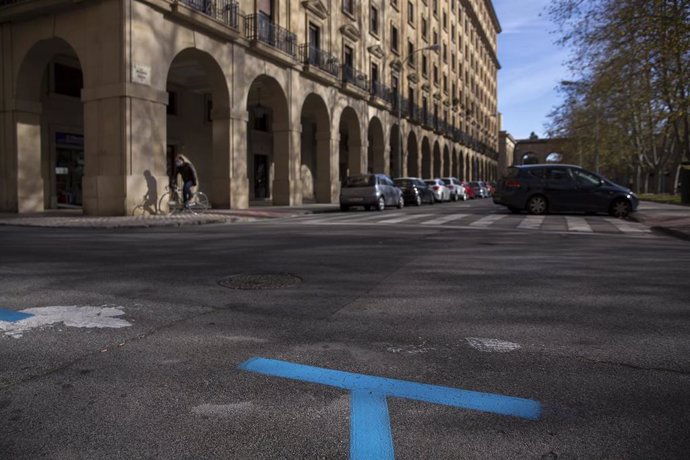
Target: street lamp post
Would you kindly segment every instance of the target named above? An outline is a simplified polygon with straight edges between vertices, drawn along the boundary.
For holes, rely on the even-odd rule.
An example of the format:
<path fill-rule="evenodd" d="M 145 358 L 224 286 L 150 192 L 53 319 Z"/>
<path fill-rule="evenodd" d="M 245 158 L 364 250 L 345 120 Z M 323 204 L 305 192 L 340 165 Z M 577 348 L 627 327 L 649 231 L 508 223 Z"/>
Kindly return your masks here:
<path fill-rule="evenodd" d="M 436 51 L 440 49 L 440 45 L 435 44 L 430 46 L 425 47 L 414 50 L 406 56 L 404 60 L 400 61 L 400 80 L 398 86 L 398 92 L 397 99 L 398 105 L 397 109 L 398 131 L 397 167 L 396 176 L 401 178 L 402 174 L 402 144 L 403 140 L 402 127 L 402 90 L 404 79 L 403 77 L 405 65 L 415 53 L 427 51 Z"/>

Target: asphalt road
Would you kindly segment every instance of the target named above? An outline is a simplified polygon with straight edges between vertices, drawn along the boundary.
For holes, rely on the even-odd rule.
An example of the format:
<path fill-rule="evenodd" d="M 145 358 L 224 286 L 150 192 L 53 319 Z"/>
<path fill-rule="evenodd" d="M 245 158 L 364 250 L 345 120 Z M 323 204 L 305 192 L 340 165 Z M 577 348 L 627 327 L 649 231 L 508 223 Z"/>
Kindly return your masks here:
<path fill-rule="evenodd" d="M 375 212 L 348 212 L 224 225 L 128 230 L 0 228 L 0 308 L 32 314 L 34 323 L 0 321 L 0 458 L 347 458 L 352 450 L 372 457 L 386 447 L 387 414 L 396 459 L 514 458 L 686 458 L 690 447 L 690 250 L 689 243 L 648 233 L 645 228 L 616 225 L 603 216 L 549 216 L 536 223 L 525 215 L 514 216 L 485 200 Z M 385 378 L 384 386 L 355 391 L 324 385 L 326 376 L 286 364 L 299 375 L 290 380 L 238 368 L 254 357 Z M 488 412 L 491 396 L 464 393 L 458 406 L 422 401 L 431 394 L 452 395 L 453 389 L 492 394 L 524 399 L 540 409 L 532 420 L 516 409 L 508 415 Z M 443 387 L 414 386 L 413 396 L 389 396 L 405 386 L 399 380 Z M 342 385 L 361 385 L 364 377 L 338 375 Z"/>

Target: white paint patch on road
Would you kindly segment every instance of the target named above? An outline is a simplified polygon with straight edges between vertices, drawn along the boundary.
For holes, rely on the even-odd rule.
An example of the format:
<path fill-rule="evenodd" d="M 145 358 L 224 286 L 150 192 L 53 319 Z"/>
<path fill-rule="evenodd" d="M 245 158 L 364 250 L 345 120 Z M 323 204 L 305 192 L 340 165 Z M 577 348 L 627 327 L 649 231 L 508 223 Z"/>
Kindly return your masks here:
<path fill-rule="evenodd" d="M 431 351 L 435 350 L 435 348 L 428 346 L 424 343 L 419 345 L 391 346 L 386 347 L 386 351 L 393 353 L 405 353 L 414 355 L 427 353 Z"/>
<path fill-rule="evenodd" d="M 488 338 L 480 338 L 468 337 L 466 340 L 470 346 L 482 352 L 493 352 L 504 353 L 516 350 L 520 348 L 519 344 L 511 342 Z"/>
<path fill-rule="evenodd" d="M 204 416 L 224 418 L 234 417 L 240 414 L 244 414 L 254 410 L 254 404 L 248 401 L 244 402 L 223 405 L 203 404 L 192 408 L 192 413 Z"/>
<path fill-rule="evenodd" d="M 85 328 L 117 328 L 130 327 L 131 323 L 118 317 L 125 314 L 121 307 L 99 306 L 49 306 L 20 310 L 24 313 L 35 315 L 13 323 L 0 321 L 0 333 L 15 338 L 20 338 L 25 333 L 31 330 L 61 323 L 68 327 Z"/>

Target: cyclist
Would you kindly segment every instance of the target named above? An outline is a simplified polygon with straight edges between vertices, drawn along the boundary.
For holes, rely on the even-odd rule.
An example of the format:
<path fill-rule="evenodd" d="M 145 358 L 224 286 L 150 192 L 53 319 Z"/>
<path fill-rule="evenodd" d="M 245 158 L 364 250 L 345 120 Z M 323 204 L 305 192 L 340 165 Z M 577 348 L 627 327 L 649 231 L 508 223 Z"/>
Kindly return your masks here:
<path fill-rule="evenodd" d="M 183 155 L 179 154 L 176 159 L 175 164 L 175 170 L 174 177 L 176 181 L 178 175 L 182 178 L 183 186 L 183 198 L 184 206 L 188 208 L 188 203 L 192 195 L 192 187 L 196 186 L 198 182 L 196 170 L 191 162 Z"/>

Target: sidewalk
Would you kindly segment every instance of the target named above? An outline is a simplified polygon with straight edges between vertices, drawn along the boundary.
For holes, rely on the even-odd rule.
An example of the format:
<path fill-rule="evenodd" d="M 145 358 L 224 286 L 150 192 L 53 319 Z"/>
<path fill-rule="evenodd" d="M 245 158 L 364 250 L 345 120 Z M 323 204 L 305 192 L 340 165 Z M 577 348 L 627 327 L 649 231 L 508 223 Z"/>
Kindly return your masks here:
<path fill-rule="evenodd" d="M 203 213 L 184 213 L 173 215 L 134 216 L 112 216 L 108 217 L 90 216 L 83 216 L 81 209 L 72 209 L 50 210 L 38 213 L 19 214 L 13 213 L 0 213 L 0 225 L 17 226 L 68 228 L 132 228 L 171 227 L 189 225 L 220 224 L 238 222 L 248 222 L 265 219 L 284 217 L 291 217 L 299 215 L 338 211 L 338 205 L 320 204 L 309 204 L 298 207 L 278 206 L 260 206 L 242 210 L 210 210 Z"/>
<path fill-rule="evenodd" d="M 669 204 L 664 204 L 645 201 L 641 201 L 637 212 L 632 214 L 630 218 L 649 227 L 654 231 L 690 241 L 690 206 L 684 206 Z"/>

